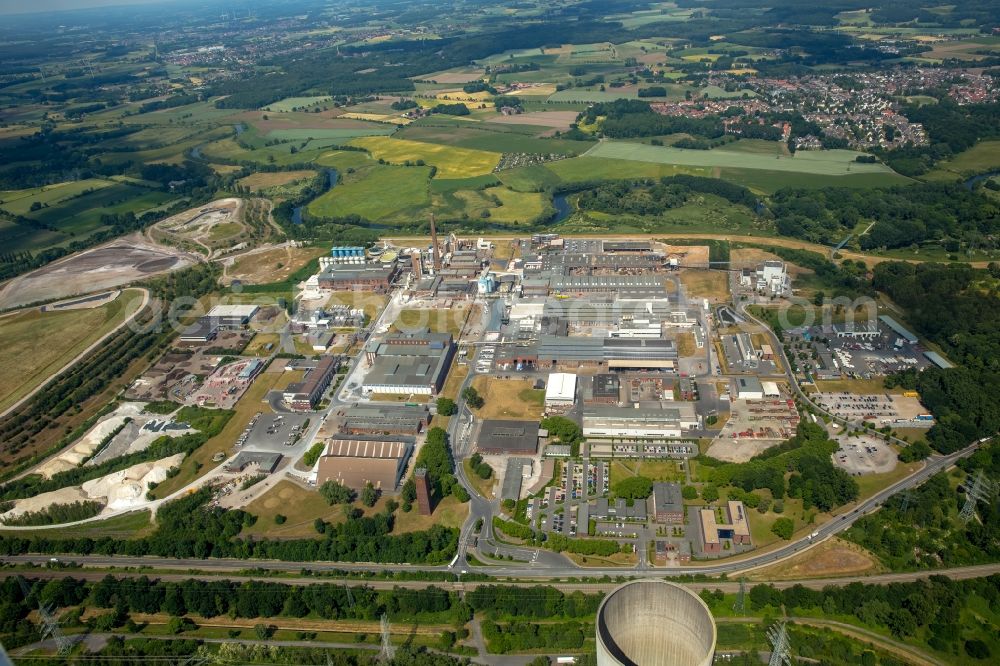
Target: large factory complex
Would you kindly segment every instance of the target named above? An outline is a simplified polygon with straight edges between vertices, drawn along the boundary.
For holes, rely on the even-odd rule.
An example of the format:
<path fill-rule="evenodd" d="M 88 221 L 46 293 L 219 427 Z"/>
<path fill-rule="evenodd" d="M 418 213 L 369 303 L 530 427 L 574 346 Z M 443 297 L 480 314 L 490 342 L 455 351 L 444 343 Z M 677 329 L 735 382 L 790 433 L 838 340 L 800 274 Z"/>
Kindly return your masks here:
<path fill-rule="evenodd" d="M 438 238 L 432 224 L 432 241 L 384 243 L 382 247 L 337 246 L 319 260 L 319 271 L 300 285 L 294 304 L 285 308 L 239 303 L 215 305 L 182 332 L 178 348 L 128 388 L 130 397 L 232 407 L 263 376 L 274 385 L 236 443 L 238 456 L 226 465 L 233 474 L 278 474 L 316 491 L 329 482 L 396 495 L 410 479 L 418 487 L 420 511 L 434 510 L 434 484 L 416 463 L 431 429 L 445 428 L 457 467 L 474 455 L 480 491 L 504 503 L 505 516 L 531 526 L 539 534 L 610 539 L 652 566 L 680 566 L 692 561 L 728 557 L 760 546 L 760 521 L 775 521 L 775 512 L 759 511 L 759 498 L 706 496 L 700 455 L 724 462 L 745 462 L 794 436 L 803 417 L 789 383 L 790 370 L 830 412 L 887 427 L 928 428 L 932 423 L 914 393 L 856 395 L 829 381 L 847 377 L 863 382 L 900 369 L 947 364 L 889 315 L 858 322 L 824 322 L 785 330 L 783 347 L 768 329 L 754 325 L 741 303 L 767 307 L 791 296 L 796 288 L 786 263 L 770 257 L 714 268 L 709 247 L 642 240 L 571 239 L 548 233 L 512 240 Z M 831 461 L 853 475 L 886 472 L 895 467 L 895 453 L 886 443 L 829 429 L 841 448 Z M 631 476 L 650 481 L 646 495 L 637 497 L 620 491 Z M 250 342 L 275 326 L 284 327 L 273 343 Z M 786 354 L 795 349 L 793 370 Z"/>

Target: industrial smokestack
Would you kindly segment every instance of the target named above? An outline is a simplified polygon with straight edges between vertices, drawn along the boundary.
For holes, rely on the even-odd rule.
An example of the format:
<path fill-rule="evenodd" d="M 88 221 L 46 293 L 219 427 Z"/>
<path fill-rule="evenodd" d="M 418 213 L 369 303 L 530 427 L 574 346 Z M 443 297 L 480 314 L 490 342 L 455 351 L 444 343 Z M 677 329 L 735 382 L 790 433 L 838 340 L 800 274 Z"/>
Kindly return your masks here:
<path fill-rule="evenodd" d="M 430 223 L 433 258 L 433 265 L 435 273 L 441 270 L 441 261 L 435 222 L 435 218 L 432 212 L 430 216 Z"/>

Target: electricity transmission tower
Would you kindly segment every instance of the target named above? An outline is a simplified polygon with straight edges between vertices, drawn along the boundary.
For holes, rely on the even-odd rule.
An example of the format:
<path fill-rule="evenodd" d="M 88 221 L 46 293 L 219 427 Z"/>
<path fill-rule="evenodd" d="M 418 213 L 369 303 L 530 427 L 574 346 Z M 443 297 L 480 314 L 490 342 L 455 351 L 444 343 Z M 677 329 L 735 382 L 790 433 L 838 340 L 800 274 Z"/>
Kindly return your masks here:
<path fill-rule="evenodd" d="M 975 515 L 976 502 L 988 502 L 993 490 L 993 483 L 985 477 L 982 470 L 979 470 L 971 483 L 966 485 L 966 501 L 960 513 L 960 519 L 965 523 L 969 522 Z"/>
<path fill-rule="evenodd" d="M 58 621 L 52 613 L 50 609 L 39 600 L 39 615 L 41 622 L 40 631 L 43 641 L 50 638 L 55 642 L 57 649 L 58 655 L 66 655 L 72 648 L 74 641 L 62 633 L 59 627 Z M 31 590 L 26 581 L 23 577 L 19 576 L 17 579 L 26 600 L 30 596 Z"/>
<path fill-rule="evenodd" d="M 390 663 L 394 660 L 395 649 L 391 642 L 390 629 L 390 625 L 386 614 L 384 612 L 381 617 L 381 648 L 379 656 L 379 660 L 385 663 Z"/>
<path fill-rule="evenodd" d="M 784 621 L 781 621 L 777 624 L 772 626 L 767 632 L 767 636 L 772 646 L 771 656 L 769 662 L 769 666 L 791 666 L 791 661 L 789 653 L 790 647 L 788 640 L 787 628 Z"/>
<path fill-rule="evenodd" d="M 733 610 L 736 612 L 743 612 L 745 609 L 746 583 L 745 577 L 740 577 L 738 594 L 733 606 Z"/>

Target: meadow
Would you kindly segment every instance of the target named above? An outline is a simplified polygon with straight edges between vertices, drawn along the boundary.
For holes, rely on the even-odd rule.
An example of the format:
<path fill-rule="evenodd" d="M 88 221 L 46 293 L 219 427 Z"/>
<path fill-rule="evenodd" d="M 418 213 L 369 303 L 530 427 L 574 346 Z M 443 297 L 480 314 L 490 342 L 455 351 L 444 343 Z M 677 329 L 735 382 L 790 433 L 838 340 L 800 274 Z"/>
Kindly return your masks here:
<path fill-rule="evenodd" d="M 290 112 L 297 108 L 311 106 L 331 100 L 331 96 L 306 96 L 302 97 L 289 97 L 264 107 L 264 110 L 275 112 Z"/>
<path fill-rule="evenodd" d="M 365 148 L 376 158 L 394 164 L 422 161 L 427 164 L 437 167 L 437 178 L 463 178 L 491 173 L 501 157 L 499 153 L 465 148 L 444 146 L 437 144 L 384 137 L 357 138 L 349 143 L 353 145 Z"/>
<path fill-rule="evenodd" d="M 308 213 L 318 217 L 342 217 L 355 214 L 372 221 L 389 221 L 415 215 L 430 204 L 428 181 L 430 177 L 430 167 L 405 167 L 381 165 L 376 165 L 345 177 L 343 182 L 311 202 L 308 207 Z"/>
<path fill-rule="evenodd" d="M 1000 170 L 1000 141 L 995 140 L 979 142 L 971 148 L 956 155 L 949 160 L 940 162 L 932 170 L 920 177 L 921 180 L 949 182 L 975 174 Z"/>
<path fill-rule="evenodd" d="M 116 300 L 96 308 L 43 312 L 37 308 L 20 311 L 0 317 L 0 338 L 5 342 L 0 348 L 0 367 L 5 368 L 0 378 L 0 410 L 5 409 L 16 402 L 40 384 L 52 377 L 81 352 L 114 328 L 134 312 L 142 302 L 142 294 L 137 290 L 125 290 Z"/>
<path fill-rule="evenodd" d="M 605 141 L 588 151 L 587 156 L 709 168 L 755 169 L 759 170 L 815 174 L 829 176 L 840 176 L 852 173 L 892 173 L 889 168 L 881 164 L 858 163 L 854 160 L 863 153 L 845 150 L 800 151 L 790 158 L 779 158 L 775 155 L 770 156 L 740 151 L 729 151 L 725 147 L 712 150 L 689 150 L 632 143 Z"/>

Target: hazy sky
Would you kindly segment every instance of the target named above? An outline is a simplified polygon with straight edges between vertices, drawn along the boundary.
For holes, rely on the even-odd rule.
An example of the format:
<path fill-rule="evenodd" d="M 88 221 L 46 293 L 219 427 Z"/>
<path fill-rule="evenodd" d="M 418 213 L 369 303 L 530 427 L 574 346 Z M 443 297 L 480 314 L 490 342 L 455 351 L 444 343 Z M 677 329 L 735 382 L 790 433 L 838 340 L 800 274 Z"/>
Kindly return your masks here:
<path fill-rule="evenodd" d="M 0 14 L 25 13 L 32 13 L 73 9 L 81 9 L 104 6 L 121 5 L 153 4 L 166 2 L 170 0 L 0 0 Z"/>

